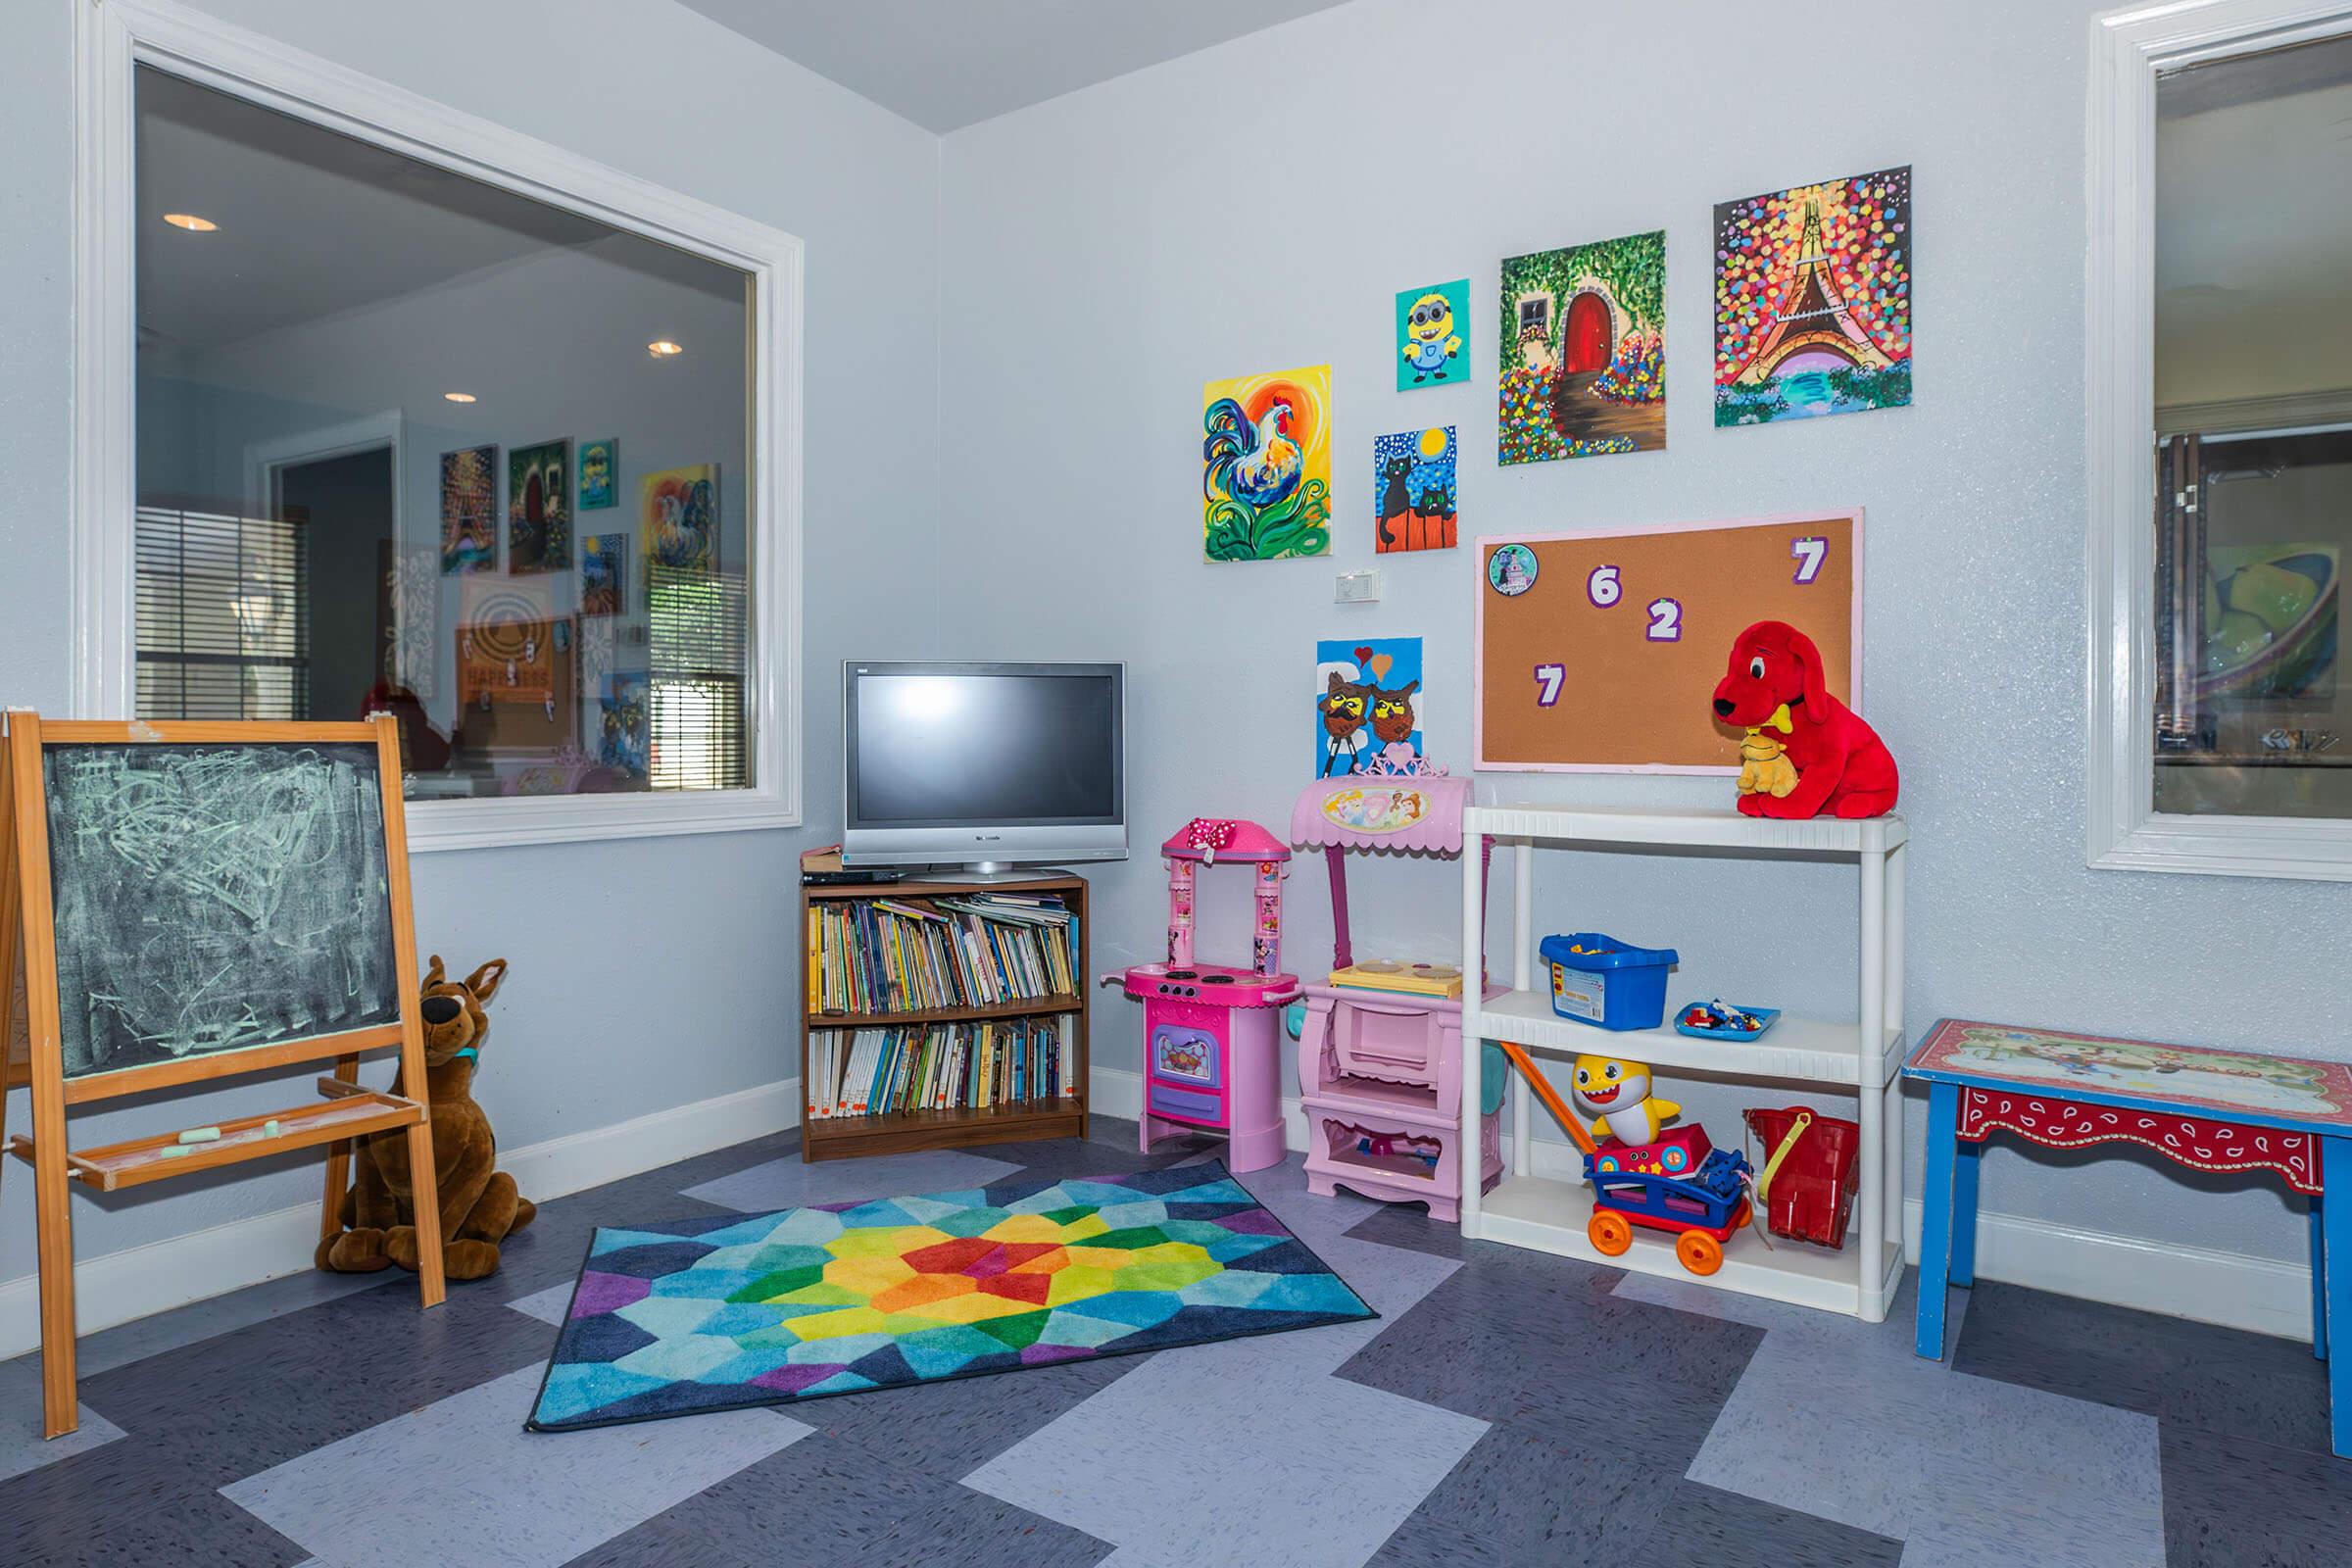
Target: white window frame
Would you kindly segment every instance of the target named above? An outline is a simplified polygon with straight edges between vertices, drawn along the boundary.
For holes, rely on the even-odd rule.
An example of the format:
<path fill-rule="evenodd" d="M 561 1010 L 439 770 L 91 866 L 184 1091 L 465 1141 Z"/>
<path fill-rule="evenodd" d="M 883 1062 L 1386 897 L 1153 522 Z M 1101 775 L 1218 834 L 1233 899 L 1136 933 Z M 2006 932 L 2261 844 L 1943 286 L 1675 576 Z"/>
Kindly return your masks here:
<path fill-rule="evenodd" d="M 2352 32 L 2352 4 L 2345 0 L 2166 0 L 2097 17 L 2091 24 L 2088 157 L 2087 358 L 2088 793 L 2085 853 L 2092 868 L 2352 881 L 2352 820 L 2160 813 L 2154 809 L 2154 159 L 2156 80 L 2162 70 Z"/>
<path fill-rule="evenodd" d="M 802 539 L 803 243 L 795 237 L 201 14 L 170 0 L 112 0 L 74 6 L 76 62 L 72 488 L 74 715 L 131 718 L 134 701 L 135 355 L 133 68 L 145 64 L 470 177 L 650 237 L 746 272 L 754 278 L 749 479 L 752 527 L 750 716 L 755 786 L 749 789 L 410 802 L 406 814 L 412 851 L 800 826 L 803 819 Z"/>

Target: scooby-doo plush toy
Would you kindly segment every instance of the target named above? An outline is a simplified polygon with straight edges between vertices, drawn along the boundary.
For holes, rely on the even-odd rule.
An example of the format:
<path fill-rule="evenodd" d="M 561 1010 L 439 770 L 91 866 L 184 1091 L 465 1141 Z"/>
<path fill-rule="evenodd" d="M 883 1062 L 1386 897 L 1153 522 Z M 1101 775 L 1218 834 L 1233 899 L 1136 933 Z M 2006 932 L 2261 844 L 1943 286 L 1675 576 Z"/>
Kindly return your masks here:
<path fill-rule="evenodd" d="M 488 1118 L 470 1095 L 471 1080 L 487 1027 L 485 1008 L 508 969 L 505 959 L 490 960 L 462 982 L 447 981 L 441 957 L 433 956 L 422 991 L 421 1011 L 435 1163 L 434 1177 L 447 1279 L 481 1279 L 497 1271 L 503 1239 L 532 1221 L 536 1205 L 519 1197 L 513 1176 L 495 1169 L 495 1141 Z M 418 1262 L 415 1221 L 416 1191 L 402 1128 L 359 1140 L 355 1180 L 340 1205 L 341 1233 L 321 1240 L 315 1259 L 319 1268 L 344 1272 L 372 1272 L 392 1263 L 413 1271 Z M 397 1075 L 391 1092 L 403 1092 Z"/>
<path fill-rule="evenodd" d="M 1792 789 L 1746 790 L 1739 796 L 1738 807 L 1743 814 L 1798 819 L 1827 814 L 1844 818 L 1867 818 L 1893 810 L 1898 796 L 1898 771 L 1890 753 L 1872 727 L 1829 692 L 1820 655 L 1811 639 L 1786 623 L 1768 620 L 1751 624 L 1735 639 L 1724 677 L 1715 688 L 1711 707 L 1717 718 L 1754 733 L 1786 712 L 1789 727 L 1783 748 L 1798 778 Z"/>

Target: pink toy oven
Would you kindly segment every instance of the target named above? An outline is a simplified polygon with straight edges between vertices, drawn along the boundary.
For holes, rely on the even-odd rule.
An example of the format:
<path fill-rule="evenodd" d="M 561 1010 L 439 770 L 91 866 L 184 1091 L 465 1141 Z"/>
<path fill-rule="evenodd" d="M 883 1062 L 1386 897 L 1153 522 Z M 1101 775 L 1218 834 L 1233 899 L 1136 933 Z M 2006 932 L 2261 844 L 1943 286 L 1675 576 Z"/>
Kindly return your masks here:
<path fill-rule="evenodd" d="M 1299 1036 L 1299 1082 L 1309 1127 L 1306 1168 L 1310 1193 L 1330 1197 L 1340 1185 L 1384 1201 L 1425 1201 L 1434 1220 L 1456 1220 L 1466 1138 L 1474 1139 L 1487 1187 L 1501 1176 L 1499 1105 L 1467 1113 L 1461 1103 L 1461 1002 L 1429 985 L 1427 966 L 1356 963 L 1351 949 L 1345 857 L 1350 850 L 1457 856 L 1463 851 L 1462 808 L 1470 799 L 1470 781 L 1424 762 L 1319 781 L 1298 798 L 1290 826 L 1293 844 L 1325 850 L 1333 900 L 1335 954 L 1329 984 L 1307 984 Z"/>
<path fill-rule="evenodd" d="M 1148 1153 L 1159 1138 L 1190 1131 L 1218 1131 L 1228 1136 L 1228 1168 L 1239 1174 L 1278 1164 L 1285 1155 L 1278 1024 L 1282 1006 L 1299 994 L 1296 976 L 1280 972 L 1282 884 L 1292 852 L 1263 827 L 1246 820 L 1196 818 L 1160 849 L 1170 871 L 1166 959 L 1102 977 L 1145 1004 L 1144 1104 L 1140 1118 L 1140 1147 Z M 1251 968 L 1237 968 L 1200 961 L 1194 956 L 1195 872 L 1219 860 L 1254 866 L 1256 880 Z"/>

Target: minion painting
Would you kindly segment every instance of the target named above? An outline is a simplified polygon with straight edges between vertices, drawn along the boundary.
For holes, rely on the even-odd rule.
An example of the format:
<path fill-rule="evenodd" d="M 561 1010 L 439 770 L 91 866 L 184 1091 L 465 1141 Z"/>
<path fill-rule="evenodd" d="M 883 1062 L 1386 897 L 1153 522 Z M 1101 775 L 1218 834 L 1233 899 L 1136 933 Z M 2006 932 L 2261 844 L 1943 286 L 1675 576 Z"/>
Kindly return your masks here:
<path fill-rule="evenodd" d="M 1466 336 L 1468 282 L 1464 280 L 1403 291 L 1396 294 L 1397 390 L 1457 384 L 1469 378 L 1470 363 Z"/>

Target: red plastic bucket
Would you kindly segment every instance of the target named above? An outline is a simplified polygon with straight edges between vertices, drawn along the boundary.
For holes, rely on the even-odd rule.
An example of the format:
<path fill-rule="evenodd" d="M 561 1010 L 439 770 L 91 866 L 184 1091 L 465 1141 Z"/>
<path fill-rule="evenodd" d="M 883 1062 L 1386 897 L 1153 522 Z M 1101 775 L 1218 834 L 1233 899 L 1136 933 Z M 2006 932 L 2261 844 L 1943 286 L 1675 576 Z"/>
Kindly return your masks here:
<path fill-rule="evenodd" d="M 1767 1196 L 1767 1222 L 1772 1234 L 1837 1249 L 1841 1248 L 1857 1192 L 1859 1129 L 1855 1122 L 1826 1116 L 1808 1106 L 1797 1105 L 1780 1109 L 1749 1108 L 1742 1115 L 1762 1149 L 1754 1163 L 1760 1172 L 1788 1137 L 1801 1114 L 1812 1118 L 1771 1179 Z"/>

